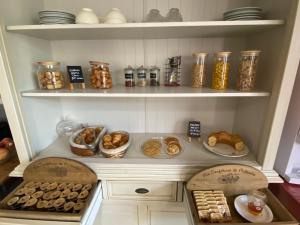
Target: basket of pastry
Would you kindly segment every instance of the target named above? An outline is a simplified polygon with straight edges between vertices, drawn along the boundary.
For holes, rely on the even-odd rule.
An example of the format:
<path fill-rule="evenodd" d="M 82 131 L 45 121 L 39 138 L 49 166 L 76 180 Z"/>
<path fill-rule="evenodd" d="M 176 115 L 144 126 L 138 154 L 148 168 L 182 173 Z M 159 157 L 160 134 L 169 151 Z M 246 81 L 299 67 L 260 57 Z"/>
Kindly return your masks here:
<path fill-rule="evenodd" d="M 207 138 L 204 138 L 203 143 L 204 147 L 208 150 L 216 154 L 228 157 L 241 157 L 247 155 L 249 152 L 249 150 L 241 136 L 237 134 L 232 134 L 228 132 L 224 131 L 220 131 L 218 132 L 214 132 L 210 134 Z"/>
<path fill-rule="evenodd" d="M 154 158 L 170 158 L 174 157 L 178 155 L 182 152 L 182 146 L 181 146 L 179 138 L 172 136 L 161 136 L 159 137 L 153 137 L 149 139 L 148 139 L 142 143 L 141 148 L 142 151 L 146 156 Z"/>
<path fill-rule="evenodd" d="M 107 129 L 102 126 L 90 126 L 81 129 L 73 133 L 70 137 L 69 141 L 71 150 L 74 154 L 82 156 L 92 156 L 96 154 L 98 149 L 98 145 L 103 135 L 105 134 L 106 130 Z"/>
<path fill-rule="evenodd" d="M 231 165 L 221 165 L 206 169 L 194 175 L 186 184 L 184 188 L 184 197 L 188 211 L 189 220 L 196 225 L 211 223 L 227 223 L 239 225 L 250 222 L 258 224 L 297 224 L 295 220 L 278 200 L 268 189 L 268 181 L 264 174 L 260 171 L 252 167 L 244 165 L 233 164 Z"/>
<path fill-rule="evenodd" d="M 128 132 L 122 131 L 116 131 L 114 132 L 108 133 L 103 136 L 101 141 L 100 142 L 99 147 L 101 152 L 104 157 L 109 158 L 123 158 L 131 142 L 131 138 Z"/>
<path fill-rule="evenodd" d="M 3 199 L 0 204 L 0 217 L 26 219 L 42 220 L 65 221 L 80 221 L 87 211 L 87 209 L 97 193 L 97 176 L 92 170 L 83 164 L 74 160 L 63 158 L 51 157 L 34 161 L 25 169 L 23 177 L 24 181 L 14 190 Z"/>

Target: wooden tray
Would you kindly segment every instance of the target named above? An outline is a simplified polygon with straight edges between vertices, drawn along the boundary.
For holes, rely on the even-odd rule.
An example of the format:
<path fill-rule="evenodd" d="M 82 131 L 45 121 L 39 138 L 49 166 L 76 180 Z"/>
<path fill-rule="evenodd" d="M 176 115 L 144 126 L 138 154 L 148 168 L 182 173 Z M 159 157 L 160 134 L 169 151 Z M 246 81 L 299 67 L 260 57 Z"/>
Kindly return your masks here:
<path fill-rule="evenodd" d="M 59 221 L 81 221 L 82 218 L 86 210 L 90 205 L 91 201 L 93 198 L 95 190 L 97 186 L 97 177 L 95 173 L 89 168 L 83 164 L 77 161 L 69 159 L 56 157 L 51 157 L 38 160 L 31 163 L 25 170 L 23 175 L 24 181 L 14 190 L 1 201 L 0 206 L 0 217 L 16 218 L 29 219 L 48 220 Z M 8 208 L 6 202 L 12 197 L 13 197 L 16 190 L 24 186 L 27 182 L 31 181 L 48 182 L 61 182 L 74 183 L 91 184 L 94 186 L 90 191 L 89 197 L 86 200 L 84 208 L 78 213 L 53 212 L 51 211 L 46 212 L 42 211 L 26 210 L 14 210 Z"/>
<path fill-rule="evenodd" d="M 238 214 L 234 207 L 234 198 L 241 194 L 247 194 L 248 191 L 260 189 L 266 193 L 268 200 L 267 204 L 272 210 L 274 217 L 273 222 L 268 224 L 286 224 L 297 225 L 298 223 L 288 211 L 272 193 L 267 189 L 268 183 L 265 175 L 258 170 L 252 167 L 243 165 L 222 165 L 216 167 L 210 168 L 200 172 L 191 178 L 186 184 L 184 192 L 186 202 L 190 210 L 191 219 L 195 225 L 205 224 L 199 219 L 197 210 L 193 198 L 192 191 L 197 190 L 222 190 L 226 196 L 232 218 L 232 222 L 226 224 L 240 224 L 249 223 Z"/>

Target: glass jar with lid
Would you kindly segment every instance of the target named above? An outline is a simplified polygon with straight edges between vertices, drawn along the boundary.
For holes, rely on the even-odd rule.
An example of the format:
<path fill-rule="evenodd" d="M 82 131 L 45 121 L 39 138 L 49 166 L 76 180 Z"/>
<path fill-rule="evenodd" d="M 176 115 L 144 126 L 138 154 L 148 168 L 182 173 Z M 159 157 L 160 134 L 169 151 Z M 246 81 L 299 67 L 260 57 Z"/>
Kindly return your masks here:
<path fill-rule="evenodd" d="M 257 50 L 251 50 L 247 51 L 242 51 L 241 54 L 239 69 L 239 74 L 237 80 L 237 89 L 241 91 L 249 91 L 253 90 L 255 82 L 257 70 L 258 65 L 259 57 L 261 51 Z"/>
<path fill-rule="evenodd" d="M 110 74 L 109 68 L 109 64 L 107 63 L 96 61 L 90 61 L 91 71 L 91 77 L 90 75 L 91 83 L 92 87 L 97 88 L 103 89 L 107 89 L 112 88 L 112 78 Z"/>
<path fill-rule="evenodd" d="M 41 62 L 38 62 L 37 76 L 40 89 L 49 89 L 47 90 L 59 89 L 64 88 L 64 77 L 62 72 L 61 71 L 61 67 L 60 62 L 50 61 L 45 61 Z"/>
<path fill-rule="evenodd" d="M 227 89 L 228 85 L 229 77 L 230 65 L 229 61 L 229 57 L 231 54 L 231 52 L 217 52 L 216 54 L 215 52 L 214 66 L 212 78 L 212 88 L 218 90 L 223 90 Z"/>
<path fill-rule="evenodd" d="M 150 68 L 150 86 L 160 86 L 160 68 L 159 68 L 155 66 L 154 66 Z"/>
<path fill-rule="evenodd" d="M 204 86 L 205 79 L 206 75 L 206 67 L 205 60 L 208 54 L 209 53 L 194 53 L 193 56 L 195 61 L 193 66 L 192 77 L 192 87 L 195 88 L 199 88 Z"/>
<path fill-rule="evenodd" d="M 141 66 L 137 69 L 137 86 L 143 87 L 147 85 L 147 69 L 145 67 Z"/>
<path fill-rule="evenodd" d="M 134 75 L 135 70 L 129 65 L 128 67 L 124 69 L 125 79 L 125 86 L 128 87 L 133 87 L 135 86 L 135 82 Z"/>

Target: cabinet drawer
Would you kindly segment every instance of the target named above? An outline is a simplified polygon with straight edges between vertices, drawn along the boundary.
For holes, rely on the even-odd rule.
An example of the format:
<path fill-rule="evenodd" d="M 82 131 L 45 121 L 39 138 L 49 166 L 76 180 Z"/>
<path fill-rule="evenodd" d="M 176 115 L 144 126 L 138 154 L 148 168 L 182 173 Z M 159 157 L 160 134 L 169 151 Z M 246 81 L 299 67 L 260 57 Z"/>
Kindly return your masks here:
<path fill-rule="evenodd" d="M 157 200 L 172 201 L 176 201 L 177 191 L 177 182 L 170 182 L 148 181 L 107 181 L 107 191 L 109 199 L 124 199 L 147 200 Z"/>

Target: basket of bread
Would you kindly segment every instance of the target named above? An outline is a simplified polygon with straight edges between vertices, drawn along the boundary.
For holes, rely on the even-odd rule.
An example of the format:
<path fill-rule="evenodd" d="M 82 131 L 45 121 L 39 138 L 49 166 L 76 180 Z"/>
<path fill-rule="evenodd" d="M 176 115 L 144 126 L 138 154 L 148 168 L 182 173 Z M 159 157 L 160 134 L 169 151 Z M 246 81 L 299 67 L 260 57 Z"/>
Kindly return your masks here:
<path fill-rule="evenodd" d="M 122 131 L 116 131 L 114 132 L 108 133 L 103 136 L 101 142 L 100 140 L 99 148 L 103 156 L 107 158 L 123 158 L 131 142 L 131 138 L 128 132 Z"/>
<path fill-rule="evenodd" d="M 92 156 L 96 154 L 98 149 L 98 145 L 100 141 L 100 140 L 105 133 L 106 132 L 106 128 L 102 126 L 90 126 L 81 129 L 73 133 L 70 137 L 69 141 L 71 150 L 74 154 L 82 156 Z"/>

